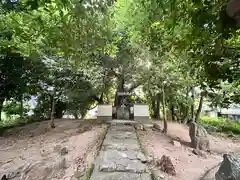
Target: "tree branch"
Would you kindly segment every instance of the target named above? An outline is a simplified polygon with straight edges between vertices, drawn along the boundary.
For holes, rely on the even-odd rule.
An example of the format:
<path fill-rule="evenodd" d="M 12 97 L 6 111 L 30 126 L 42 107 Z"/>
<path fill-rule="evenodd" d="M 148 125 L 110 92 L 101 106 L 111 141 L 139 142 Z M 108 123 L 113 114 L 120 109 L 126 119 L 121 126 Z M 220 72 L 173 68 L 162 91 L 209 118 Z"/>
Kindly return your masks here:
<path fill-rule="evenodd" d="M 136 83 L 134 83 L 127 91 L 127 92 L 131 92 L 135 89 L 141 85 L 143 84 L 140 82 Z"/>

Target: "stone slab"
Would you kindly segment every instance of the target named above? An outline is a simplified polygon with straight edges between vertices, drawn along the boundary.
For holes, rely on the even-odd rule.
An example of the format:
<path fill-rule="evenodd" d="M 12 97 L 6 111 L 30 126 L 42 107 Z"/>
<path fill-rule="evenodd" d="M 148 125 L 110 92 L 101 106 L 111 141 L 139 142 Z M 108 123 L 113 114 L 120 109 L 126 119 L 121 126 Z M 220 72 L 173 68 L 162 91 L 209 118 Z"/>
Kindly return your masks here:
<path fill-rule="evenodd" d="M 125 163 L 130 163 L 132 162 L 127 162 L 129 161 L 133 161 L 137 163 L 139 161 L 141 164 L 146 162 L 146 158 L 144 154 L 140 151 L 136 151 L 132 150 L 122 151 L 114 149 L 106 149 L 105 151 L 101 151 L 99 155 L 101 162 L 105 163 L 114 162 L 118 163 L 118 161 L 123 160 L 128 160 L 126 161 L 122 161 Z M 126 165 L 127 167 L 127 164 Z"/>
<path fill-rule="evenodd" d="M 134 104 L 134 117 L 149 117 L 149 109 L 148 105 L 140 104 Z"/>
<path fill-rule="evenodd" d="M 147 173 L 140 174 L 136 173 L 131 173 L 117 172 L 107 173 L 94 171 L 90 179 L 91 180 L 151 180 L 151 176 Z"/>
<path fill-rule="evenodd" d="M 112 105 L 98 105 L 97 108 L 97 116 L 112 116 L 112 111 L 113 113 L 112 109 Z"/>
<path fill-rule="evenodd" d="M 121 131 L 134 132 L 134 128 L 131 126 L 126 125 L 122 124 L 117 124 L 119 125 L 112 125 L 110 129 L 111 130 Z"/>
<path fill-rule="evenodd" d="M 102 148 L 103 150 L 108 149 L 114 149 L 123 151 L 130 150 L 140 151 L 141 149 L 139 144 L 134 141 L 130 140 L 128 140 L 128 144 L 126 143 L 123 142 L 125 141 L 112 140 L 110 141 L 105 141 L 102 146 Z M 133 143 L 129 144 L 130 142 L 134 142 Z"/>
<path fill-rule="evenodd" d="M 103 141 L 103 146 L 107 146 L 111 144 L 118 144 L 122 146 L 122 145 L 126 145 L 128 149 L 139 149 L 140 147 L 139 143 L 134 139 L 119 139 L 108 137 L 107 136 L 104 142 Z"/>
<path fill-rule="evenodd" d="M 128 132 L 114 131 L 113 130 L 109 132 L 106 137 L 108 139 L 120 139 L 124 140 L 129 139 L 133 139 L 137 140 L 137 138 L 136 134 L 132 132 Z"/>
<path fill-rule="evenodd" d="M 104 157 L 99 157 L 96 162 L 95 167 L 100 172 L 122 172 L 141 173 L 145 173 L 149 172 L 147 166 L 139 160 L 133 160 L 125 158 L 120 158 L 119 156 L 115 157 L 108 157 L 111 155 L 104 155 L 109 156 L 104 159 L 105 160 L 101 159 Z"/>
<path fill-rule="evenodd" d="M 97 120 L 101 120 L 112 121 L 112 116 L 97 116 Z"/>

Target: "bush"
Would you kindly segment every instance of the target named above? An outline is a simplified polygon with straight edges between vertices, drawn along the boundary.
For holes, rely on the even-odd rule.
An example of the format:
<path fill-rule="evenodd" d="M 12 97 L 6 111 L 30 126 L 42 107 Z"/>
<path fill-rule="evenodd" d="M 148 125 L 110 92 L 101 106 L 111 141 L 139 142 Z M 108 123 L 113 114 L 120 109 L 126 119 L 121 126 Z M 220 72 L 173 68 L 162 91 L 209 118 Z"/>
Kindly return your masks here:
<path fill-rule="evenodd" d="M 216 128 L 217 130 L 217 132 L 230 133 L 236 134 L 240 134 L 240 122 L 237 122 L 226 119 L 215 117 L 202 116 L 201 119 L 201 123 L 206 126 L 212 126 Z"/>
<path fill-rule="evenodd" d="M 5 120 L 0 121 L 0 136 L 5 131 L 12 128 L 22 126 L 36 122 L 43 121 L 45 120 L 38 118 L 30 116 L 25 116 L 22 118 L 21 118 L 18 116 L 10 116 L 12 117 L 8 117 L 8 119 L 3 119 Z"/>

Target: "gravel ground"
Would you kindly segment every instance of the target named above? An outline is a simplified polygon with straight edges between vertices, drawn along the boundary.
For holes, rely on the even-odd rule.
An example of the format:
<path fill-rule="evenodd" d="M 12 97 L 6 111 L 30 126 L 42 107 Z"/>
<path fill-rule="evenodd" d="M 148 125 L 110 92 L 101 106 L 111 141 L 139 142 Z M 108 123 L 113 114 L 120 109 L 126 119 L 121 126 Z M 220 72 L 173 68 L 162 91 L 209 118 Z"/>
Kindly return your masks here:
<path fill-rule="evenodd" d="M 190 139 L 188 135 L 188 128 L 180 124 L 174 123 L 169 122 L 168 127 L 168 132 L 167 137 L 160 132 L 150 130 L 152 129 L 147 129 L 147 131 L 139 131 L 140 137 L 141 142 L 145 148 L 148 154 L 153 156 L 155 158 L 161 158 L 162 155 L 170 156 L 171 160 L 175 167 L 177 175 L 173 177 L 161 172 L 161 173 L 165 180 L 186 180 L 184 179 L 193 180 L 197 180 L 208 170 L 217 164 L 222 161 L 222 154 L 230 152 L 240 152 L 240 144 L 233 140 L 221 137 L 217 137 L 209 136 L 211 146 L 212 154 L 206 153 L 207 157 L 203 157 L 197 156 L 192 153 L 192 148 L 189 147 Z M 172 142 L 173 139 L 181 142 L 181 147 L 174 146 Z M 163 126 L 161 122 L 157 122 L 162 128 Z"/>
<path fill-rule="evenodd" d="M 76 120 L 56 120 L 56 129 L 49 129 L 49 122 L 47 121 L 39 123 L 36 123 L 22 127 L 13 129 L 10 130 L 0 137 L 0 176 L 5 174 L 15 180 L 27 179 L 30 180 L 46 180 L 51 179 L 66 180 L 70 180 L 77 170 L 78 169 L 93 161 L 93 159 L 89 158 L 89 153 L 93 158 L 97 151 L 97 142 L 99 138 L 104 132 L 107 126 L 103 124 L 99 124 L 97 125 L 91 122 Z M 85 132 L 82 132 L 83 125 L 89 128 L 85 128 Z"/>

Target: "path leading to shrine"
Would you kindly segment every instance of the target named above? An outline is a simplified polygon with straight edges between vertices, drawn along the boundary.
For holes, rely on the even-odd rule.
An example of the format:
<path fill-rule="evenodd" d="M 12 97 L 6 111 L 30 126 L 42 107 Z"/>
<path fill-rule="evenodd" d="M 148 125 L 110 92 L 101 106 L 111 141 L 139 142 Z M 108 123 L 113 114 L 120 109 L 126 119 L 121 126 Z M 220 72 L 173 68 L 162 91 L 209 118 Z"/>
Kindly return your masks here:
<path fill-rule="evenodd" d="M 111 180 L 115 179 L 128 180 L 151 180 L 150 172 L 146 164 L 147 160 L 141 149 L 134 127 L 130 125 L 125 125 L 122 123 L 118 123 L 116 124 L 112 124 L 109 129 L 106 136 L 99 154 L 96 160 L 93 172 L 90 180 Z"/>

